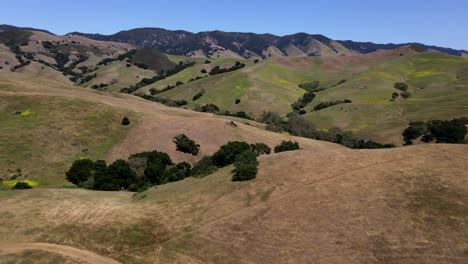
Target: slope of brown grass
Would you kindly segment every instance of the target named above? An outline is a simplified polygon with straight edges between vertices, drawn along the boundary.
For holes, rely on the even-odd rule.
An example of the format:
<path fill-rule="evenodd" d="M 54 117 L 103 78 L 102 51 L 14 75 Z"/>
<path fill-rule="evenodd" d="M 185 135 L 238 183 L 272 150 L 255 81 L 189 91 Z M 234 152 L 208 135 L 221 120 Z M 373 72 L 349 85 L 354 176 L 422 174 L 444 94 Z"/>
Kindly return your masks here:
<path fill-rule="evenodd" d="M 467 146 L 427 145 L 408 148 L 385 150 L 336 151 L 319 153 L 301 152 L 291 152 L 262 158 L 258 178 L 239 189 L 214 200 L 197 218 L 206 220 L 194 226 L 191 232 L 166 242 L 167 248 L 205 262 L 230 263 L 243 262 L 260 263 L 367 263 L 464 263 L 467 257 L 466 225 L 468 221 L 468 187 L 465 180 L 468 175 Z M 193 195 L 194 203 L 199 206 L 210 202 L 197 199 L 197 195 L 206 196 L 195 191 Z M 157 189 L 153 195 L 158 196 Z"/>
<path fill-rule="evenodd" d="M 288 152 L 260 157 L 260 172 L 255 180 L 247 182 L 230 182 L 232 167 L 223 168 L 214 174 L 198 179 L 194 178 L 156 187 L 132 197 L 131 193 L 117 192 L 97 192 L 81 190 L 39 189 L 20 191 L 0 192 L 2 203 L 0 210 L 0 242 L 45 242 L 71 246 L 104 255 L 125 263 L 366 263 L 465 263 L 467 255 L 468 234 L 465 227 L 468 222 L 467 145 L 421 145 L 412 147 L 381 150 L 338 150 L 319 152 L 303 151 Z"/>

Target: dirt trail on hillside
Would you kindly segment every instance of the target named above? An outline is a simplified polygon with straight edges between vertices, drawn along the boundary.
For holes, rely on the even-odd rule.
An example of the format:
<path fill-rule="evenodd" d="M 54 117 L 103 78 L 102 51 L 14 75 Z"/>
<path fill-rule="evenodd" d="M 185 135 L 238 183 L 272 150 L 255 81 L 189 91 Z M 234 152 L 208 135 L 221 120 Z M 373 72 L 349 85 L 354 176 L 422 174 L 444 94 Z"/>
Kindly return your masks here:
<path fill-rule="evenodd" d="M 96 254 L 92 252 L 79 249 L 72 247 L 54 244 L 44 243 L 0 243 L 0 249 L 9 252 L 13 251 L 32 250 L 42 250 L 51 252 L 59 254 L 73 258 L 82 261 L 86 263 L 95 264 L 119 264 L 121 263 L 112 259 L 102 256 Z"/>

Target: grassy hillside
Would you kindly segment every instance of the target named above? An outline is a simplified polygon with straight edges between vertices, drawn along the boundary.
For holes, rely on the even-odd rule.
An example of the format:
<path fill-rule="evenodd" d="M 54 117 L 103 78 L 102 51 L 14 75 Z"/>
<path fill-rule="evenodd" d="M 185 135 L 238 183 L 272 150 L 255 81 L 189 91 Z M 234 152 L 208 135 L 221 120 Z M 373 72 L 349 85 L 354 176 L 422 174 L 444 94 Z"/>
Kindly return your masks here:
<path fill-rule="evenodd" d="M 169 153 L 174 161 L 188 161 L 193 163 L 205 155 L 211 154 L 228 141 L 239 140 L 246 141 L 250 143 L 263 142 L 271 146 L 278 144 L 283 140 L 293 139 L 299 141 L 303 149 L 316 150 L 343 148 L 338 145 L 319 141 L 293 137 L 262 130 L 262 125 L 255 122 L 246 124 L 236 121 L 238 127 L 228 126 L 229 120 L 217 116 L 168 107 L 132 96 L 118 93 L 99 92 L 74 86 L 29 77 L 20 73 L 0 73 L 0 98 L 1 102 L 0 117 L 2 124 L 0 128 L 1 145 L 0 152 L 0 170 L 4 179 L 21 180 L 26 178 L 36 181 L 42 186 L 64 186 L 65 172 L 74 160 L 79 158 L 104 159 L 110 162 L 119 158 L 125 159 L 132 154 L 144 151 L 159 150 Z M 201 145 L 200 155 L 194 156 L 176 151 L 172 138 L 180 133 L 184 133 Z M 122 116 L 128 116 L 132 122 L 129 127 L 121 126 Z M 21 177 L 14 178 L 19 174 L 18 168 L 21 172 Z"/>
<path fill-rule="evenodd" d="M 159 90 L 164 88 L 169 85 L 175 85 L 177 81 L 181 81 L 187 84 L 189 80 L 198 76 L 203 77 L 207 75 L 207 73 L 203 73 L 201 72 L 204 68 L 208 73 L 213 67 L 218 66 L 225 68 L 229 67 L 235 64 L 235 62 L 240 60 L 225 58 L 212 58 L 208 59 L 204 58 L 191 58 L 179 56 L 169 56 L 168 54 L 169 59 L 177 63 L 181 61 L 186 61 L 195 62 L 195 65 L 191 67 L 185 69 L 176 74 L 170 76 L 162 80 L 139 89 L 138 92 L 142 92 L 149 93 L 149 89 L 154 88 Z M 205 63 L 207 59 L 211 63 Z"/>
<path fill-rule="evenodd" d="M 188 107 L 193 109 L 197 105 L 212 103 L 229 112 L 244 111 L 258 117 L 264 111 L 275 111 L 284 116 L 293 110 L 290 105 L 301 97 L 305 90 L 299 88 L 298 84 L 313 81 L 320 81 L 320 87 L 328 89 L 317 92 L 314 100 L 303 109 L 308 113 L 303 117 L 315 123 L 319 129 L 340 128 L 370 135 L 375 140 L 397 144 L 401 143 L 401 132 L 410 121 L 433 119 L 447 119 L 467 115 L 468 90 L 466 89 L 468 80 L 467 72 L 468 59 L 431 52 L 416 52 L 410 46 L 393 51 L 380 51 L 365 55 L 337 57 L 276 58 L 268 59 L 233 72 L 212 76 L 179 86 L 158 96 L 189 101 Z M 394 101 L 390 101 L 393 92 L 401 92 L 393 87 L 395 82 L 404 82 L 408 84 L 411 95 L 407 100 L 400 96 Z M 351 104 L 337 105 L 317 111 L 312 110 L 320 103 L 346 99 L 351 100 Z M 203 89 L 206 93 L 193 103 L 192 97 Z M 182 79 L 176 75 L 171 78 L 172 83 Z M 346 80 L 344 84 L 337 85 L 340 80 Z M 240 103 L 236 104 L 236 99 L 240 99 Z"/>
<path fill-rule="evenodd" d="M 231 166 L 203 178 L 189 178 L 182 181 L 156 187 L 132 197 L 132 193 L 57 189 L 36 189 L 24 191 L 0 192 L 2 224 L 0 228 L 1 242 L 8 242 L 10 247 L 32 242 L 43 242 L 65 245 L 97 253 L 125 263 L 180 263 L 184 262 L 235 263 L 239 262 L 298 263 L 313 259 L 321 263 L 463 263 L 466 258 L 466 226 L 468 219 L 467 209 L 464 202 L 468 199 L 468 188 L 464 180 L 467 176 L 468 167 L 465 161 L 466 145 L 426 145 L 386 150 L 340 150 L 320 152 L 296 151 L 265 156 L 260 159 L 260 168 L 258 178 L 249 182 L 230 182 Z"/>
<path fill-rule="evenodd" d="M 363 131 L 371 134 L 373 138 L 382 141 L 401 142 L 401 132 L 411 121 L 435 119 L 449 119 L 455 117 L 466 116 L 468 112 L 468 90 L 466 84 L 465 70 L 468 66 L 468 61 L 463 58 L 433 53 L 423 53 L 413 55 L 388 58 L 372 65 L 368 71 L 361 73 L 339 86 L 317 93 L 317 98 L 305 109 L 310 110 L 320 102 L 347 99 L 352 100 L 353 104 L 337 105 L 319 111 L 307 113 L 305 117 L 325 129 L 336 126 L 355 131 Z M 401 92 L 392 87 L 397 82 L 404 82 L 408 84 L 411 97 L 407 99 L 399 98 L 394 102 L 390 101 L 392 92 Z"/>
<path fill-rule="evenodd" d="M 96 84 L 109 84 L 105 88 L 106 91 L 120 91 L 120 89 L 133 85 L 139 82 L 144 78 L 149 78 L 153 77 L 156 73 L 154 71 L 146 69 L 146 70 L 133 65 L 127 68 L 125 61 L 115 61 L 104 65 L 100 65 L 98 69 L 90 74 L 97 74 L 97 77 L 88 82 L 83 84 L 83 86 L 90 87 Z"/>
<path fill-rule="evenodd" d="M 129 129 L 120 125 L 121 120 L 124 115 L 133 116 L 132 112 L 113 108 L 108 106 L 71 97 L 64 97 L 33 93 L 29 94 L 19 93 L 8 93 L 3 91 L 17 88 L 16 84 L 7 82 L 3 78 L 0 82 L 0 101 L 3 105 L 0 109 L 0 121 L 2 125 L 0 129 L 0 158 L 1 178 L 15 180 L 30 179 L 46 186 L 61 186 L 65 184 L 64 173 L 68 168 L 73 160 L 83 157 L 87 157 L 95 159 L 104 157 L 108 151 L 125 137 Z"/>

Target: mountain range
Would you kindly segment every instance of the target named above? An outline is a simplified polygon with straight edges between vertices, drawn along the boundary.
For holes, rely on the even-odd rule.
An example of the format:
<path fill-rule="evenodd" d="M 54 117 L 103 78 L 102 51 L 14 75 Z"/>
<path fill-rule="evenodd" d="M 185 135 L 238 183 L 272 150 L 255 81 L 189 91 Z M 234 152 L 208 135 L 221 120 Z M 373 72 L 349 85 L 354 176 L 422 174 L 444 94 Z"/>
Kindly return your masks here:
<path fill-rule="evenodd" d="M 424 50 L 432 50 L 456 56 L 468 56 L 468 51 L 427 45 L 419 43 L 379 44 L 368 42 L 359 42 L 348 40 L 334 40 L 319 34 L 296 33 L 291 35 L 279 36 L 271 34 L 264 34 L 216 31 L 210 31 L 194 33 L 182 30 L 170 30 L 159 28 L 138 28 L 118 32 L 111 35 L 94 34 L 75 32 L 69 33 L 69 35 L 80 35 L 91 39 L 105 41 L 121 42 L 143 47 L 152 47 L 169 54 L 192 56 L 225 57 L 239 57 L 248 58 L 252 57 L 265 58 L 275 56 L 287 56 L 294 57 L 336 55 L 365 54 L 381 49 L 388 50 L 408 45 L 417 46 Z"/>

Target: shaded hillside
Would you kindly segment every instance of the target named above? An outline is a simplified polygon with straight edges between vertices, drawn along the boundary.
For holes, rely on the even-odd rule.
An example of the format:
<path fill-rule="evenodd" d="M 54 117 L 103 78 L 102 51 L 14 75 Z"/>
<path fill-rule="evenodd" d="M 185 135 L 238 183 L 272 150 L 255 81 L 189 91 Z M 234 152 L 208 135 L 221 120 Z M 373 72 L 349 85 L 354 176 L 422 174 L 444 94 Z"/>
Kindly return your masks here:
<path fill-rule="evenodd" d="M 43 31 L 34 31 L 27 29 L 6 26 L 0 33 L 0 70 L 7 71 L 14 71 L 37 77 L 41 75 L 42 78 L 91 87 L 101 90 L 119 90 L 124 87 L 134 85 L 144 78 L 150 78 L 161 72 L 174 69 L 179 61 L 171 61 L 166 55 L 152 48 L 138 48 L 128 44 L 94 40 L 80 36 L 56 36 Z"/>
<path fill-rule="evenodd" d="M 357 53 L 367 53 L 382 49 L 395 49 L 409 44 L 416 45 L 425 50 L 433 50 L 452 55 L 461 56 L 464 51 L 441 47 L 430 46 L 419 43 L 385 44 L 378 44 L 369 42 L 339 41 L 332 40 L 322 35 L 313 35 L 305 33 L 300 33 L 283 36 L 277 36 L 270 34 L 264 34 L 233 32 L 211 31 L 194 33 L 181 30 L 174 31 L 158 28 L 138 28 L 130 30 L 122 31 L 112 35 L 91 34 L 76 32 L 69 33 L 73 35 L 81 35 L 92 39 L 110 41 L 129 43 L 133 45 L 148 47 L 153 47 L 166 53 L 180 55 L 203 56 L 213 57 L 224 56 L 233 57 L 233 53 L 244 58 L 255 57 L 266 57 L 279 55 L 271 51 L 272 47 L 282 51 L 283 55 L 295 57 L 300 56 L 343 55 Z"/>

